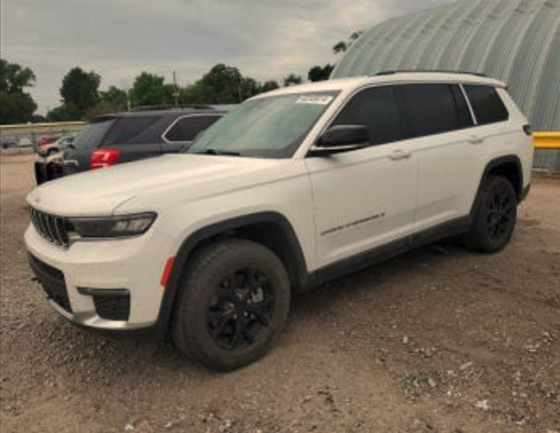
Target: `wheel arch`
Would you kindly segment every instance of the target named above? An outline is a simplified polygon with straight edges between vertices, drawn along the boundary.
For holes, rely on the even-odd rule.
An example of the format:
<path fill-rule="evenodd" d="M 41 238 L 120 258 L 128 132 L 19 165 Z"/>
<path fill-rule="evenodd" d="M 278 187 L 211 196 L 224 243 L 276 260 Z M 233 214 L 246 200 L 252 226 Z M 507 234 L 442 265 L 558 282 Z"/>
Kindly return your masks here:
<path fill-rule="evenodd" d="M 181 245 L 175 259 L 163 296 L 158 319 L 158 327 L 161 333 L 167 333 L 172 319 L 174 308 L 179 292 L 180 279 L 190 257 L 201 247 L 211 242 L 233 237 L 251 240 L 267 247 L 278 256 L 286 268 L 292 288 L 296 290 L 304 285 L 307 277 L 307 267 L 304 254 L 296 234 L 292 226 L 285 216 L 276 212 L 262 212 L 234 218 L 209 225 L 198 230 L 187 237 Z"/>
<path fill-rule="evenodd" d="M 471 216 L 474 215 L 480 196 L 481 190 L 486 179 L 491 176 L 500 176 L 504 177 L 510 181 L 515 191 L 518 202 L 521 202 L 523 195 L 523 185 L 524 183 L 522 165 L 520 158 L 516 155 L 505 155 L 491 160 L 486 166 L 481 177 L 475 198 L 475 199 L 471 208 Z"/>

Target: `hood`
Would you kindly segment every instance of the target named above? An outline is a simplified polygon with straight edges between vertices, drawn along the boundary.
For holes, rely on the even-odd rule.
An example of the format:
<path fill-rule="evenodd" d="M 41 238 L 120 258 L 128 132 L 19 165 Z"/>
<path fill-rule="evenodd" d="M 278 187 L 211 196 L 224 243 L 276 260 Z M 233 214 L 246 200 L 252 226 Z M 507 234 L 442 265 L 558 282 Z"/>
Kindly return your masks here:
<path fill-rule="evenodd" d="M 158 197 L 165 198 L 172 194 L 176 201 L 187 201 L 228 191 L 258 182 L 259 176 L 255 176 L 255 172 L 263 172 L 263 179 L 269 182 L 276 177 L 271 173 L 276 172 L 280 176 L 286 177 L 286 172 L 280 168 L 294 161 L 283 159 L 266 159 L 187 154 L 173 154 L 77 174 L 58 179 L 39 186 L 27 196 L 27 201 L 30 206 L 55 215 L 68 216 L 104 216 L 113 215 L 119 206 L 136 199 L 146 200 L 158 207 Z"/>

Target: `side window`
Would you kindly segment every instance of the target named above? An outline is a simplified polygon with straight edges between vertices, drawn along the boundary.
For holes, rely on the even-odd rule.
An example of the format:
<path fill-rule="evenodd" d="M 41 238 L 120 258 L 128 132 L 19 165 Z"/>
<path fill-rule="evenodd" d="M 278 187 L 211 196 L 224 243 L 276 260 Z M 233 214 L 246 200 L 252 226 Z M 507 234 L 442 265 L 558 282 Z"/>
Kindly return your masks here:
<path fill-rule="evenodd" d="M 409 129 L 410 138 L 420 137 L 448 132 L 472 126 L 472 119 L 469 113 L 465 111 L 467 108 L 464 100 L 459 94 L 455 85 L 443 84 L 414 84 L 410 85 L 402 85 L 401 87 Z"/>
<path fill-rule="evenodd" d="M 143 116 L 136 117 L 126 116 L 117 119 L 114 126 L 109 132 L 101 144 L 106 145 L 129 143 L 136 143 L 134 144 L 142 143 L 141 137 L 159 120 L 159 117 Z"/>
<path fill-rule="evenodd" d="M 458 114 L 459 118 L 459 126 L 465 128 L 474 126 L 474 121 L 468 106 L 467 101 L 463 92 L 458 84 L 450 85 L 452 91 Z"/>
<path fill-rule="evenodd" d="M 197 116 L 189 116 L 181 118 L 177 121 L 165 135 L 165 139 L 171 142 L 177 142 L 192 141 L 198 133 L 204 130 L 217 121 L 221 117 L 216 115 L 208 116 L 195 115 Z"/>
<path fill-rule="evenodd" d="M 353 97 L 346 105 L 334 121 L 332 126 L 343 125 L 363 125 L 368 127 L 370 131 L 372 144 L 383 144 L 401 140 L 404 138 L 402 121 L 398 105 L 394 86 L 388 86 L 384 87 L 377 87 L 364 90 Z"/>
<path fill-rule="evenodd" d="M 509 114 L 497 92 L 496 89 L 490 86 L 474 85 L 465 85 L 464 87 L 473 109 L 478 124 L 483 125 L 505 121 L 509 119 Z"/>

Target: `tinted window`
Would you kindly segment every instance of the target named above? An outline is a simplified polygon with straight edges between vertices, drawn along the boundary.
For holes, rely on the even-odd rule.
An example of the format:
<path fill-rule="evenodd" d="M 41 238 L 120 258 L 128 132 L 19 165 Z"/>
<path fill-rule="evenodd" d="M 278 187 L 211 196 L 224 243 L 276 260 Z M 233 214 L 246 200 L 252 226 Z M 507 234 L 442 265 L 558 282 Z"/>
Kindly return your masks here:
<path fill-rule="evenodd" d="M 487 86 L 467 85 L 464 87 L 472 106 L 478 124 L 482 125 L 504 121 L 506 121 L 509 117 L 507 110 L 494 87 Z"/>
<path fill-rule="evenodd" d="M 204 130 L 219 119 L 219 116 L 202 116 L 198 115 L 196 116 L 191 116 L 179 119 L 166 134 L 165 138 L 169 141 L 173 142 L 192 141 L 200 131 Z"/>
<path fill-rule="evenodd" d="M 459 118 L 459 123 L 461 127 L 470 127 L 474 125 L 474 122 L 465 97 L 459 85 L 451 85 L 450 87 L 452 91 L 458 114 Z"/>
<path fill-rule="evenodd" d="M 459 95 L 453 93 L 453 85 L 443 84 L 416 84 L 401 86 L 404 104 L 406 111 L 410 137 L 419 137 L 448 132 L 463 128 L 472 124 L 472 120 L 467 117 L 464 113 L 460 115 L 457 104 L 456 99 Z"/>
<path fill-rule="evenodd" d="M 354 96 L 347 104 L 342 111 L 333 122 L 332 126 L 341 125 L 363 125 L 369 127 L 372 144 L 383 144 L 403 139 L 402 129 L 402 122 L 397 101 L 395 89 L 392 85 L 387 87 L 378 87 L 365 90 Z"/>
<path fill-rule="evenodd" d="M 127 143 L 144 144 L 151 140 L 142 140 L 138 138 L 156 122 L 161 118 L 159 117 L 144 116 L 134 117 L 126 116 L 122 117 L 116 118 L 114 127 L 109 132 L 103 141 L 102 145 L 110 145 Z"/>
<path fill-rule="evenodd" d="M 115 119 L 113 118 L 106 118 L 102 120 L 98 120 L 88 125 L 78 133 L 73 143 L 75 148 L 84 150 L 93 148 L 102 143 L 103 139 L 109 130 L 114 125 Z"/>

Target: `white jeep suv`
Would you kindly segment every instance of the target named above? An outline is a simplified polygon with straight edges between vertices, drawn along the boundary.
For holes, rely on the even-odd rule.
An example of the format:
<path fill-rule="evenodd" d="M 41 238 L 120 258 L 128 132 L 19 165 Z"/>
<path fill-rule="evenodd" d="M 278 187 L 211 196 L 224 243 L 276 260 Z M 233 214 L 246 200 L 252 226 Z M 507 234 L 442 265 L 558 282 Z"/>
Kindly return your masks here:
<path fill-rule="evenodd" d="M 155 326 L 169 333 L 176 345 L 192 358 L 215 370 L 232 370 L 262 357 L 287 318 L 291 294 L 427 243 L 449 236 L 463 235 L 468 246 L 487 253 L 502 250 L 510 240 L 515 226 L 517 207 L 530 188 L 533 148 L 529 124 L 507 93 L 504 83 L 473 74 L 391 72 L 374 76 L 329 81 L 281 89 L 248 100 L 203 133 L 185 153 L 164 156 L 60 179 L 37 188 L 28 195 L 32 223 L 24 235 L 29 261 L 51 305 L 63 316 L 81 325 L 95 328 L 123 330 Z"/>

